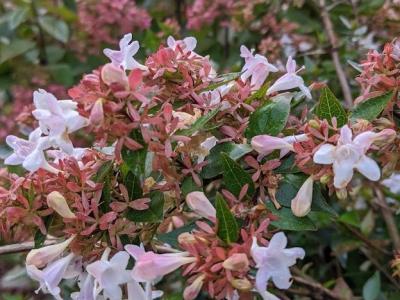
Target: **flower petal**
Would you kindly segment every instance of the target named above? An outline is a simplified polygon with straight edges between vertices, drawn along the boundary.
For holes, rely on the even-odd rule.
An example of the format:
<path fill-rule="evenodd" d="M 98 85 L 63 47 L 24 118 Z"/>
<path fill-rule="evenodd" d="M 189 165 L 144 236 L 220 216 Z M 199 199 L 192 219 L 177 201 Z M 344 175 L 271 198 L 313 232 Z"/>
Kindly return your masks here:
<path fill-rule="evenodd" d="M 334 152 L 336 148 L 334 145 L 328 144 L 324 144 L 314 153 L 313 160 L 314 162 L 320 164 L 332 164 L 334 161 Z"/>
<path fill-rule="evenodd" d="M 378 165 L 374 160 L 369 157 L 365 155 L 363 155 L 358 163 L 357 162 L 356 168 L 359 172 L 367 178 L 372 181 L 378 181 L 380 178 L 381 174 L 380 169 Z"/>

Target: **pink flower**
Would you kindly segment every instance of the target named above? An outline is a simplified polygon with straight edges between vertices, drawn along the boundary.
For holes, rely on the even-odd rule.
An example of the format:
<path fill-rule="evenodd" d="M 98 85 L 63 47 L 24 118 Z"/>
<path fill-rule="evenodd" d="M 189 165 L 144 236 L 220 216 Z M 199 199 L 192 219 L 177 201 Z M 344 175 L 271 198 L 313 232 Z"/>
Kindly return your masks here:
<path fill-rule="evenodd" d="M 245 60 L 245 64 L 242 69 L 241 79 L 244 83 L 247 79 L 251 77 L 251 84 L 252 88 L 256 90 L 260 88 L 264 82 L 270 72 L 277 72 L 278 70 L 276 67 L 268 62 L 267 58 L 261 55 L 257 54 L 253 56 L 252 51 L 249 51 L 248 48 L 242 45 L 241 48 L 241 55 Z"/>
<path fill-rule="evenodd" d="M 176 40 L 171 36 L 170 35 L 167 39 L 167 43 L 168 47 L 175 51 L 177 51 L 177 47 L 179 46 L 179 49 L 183 51 L 184 54 L 191 52 L 195 53 L 193 51 L 195 48 L 197 44 L 197 42 L 196 38 L 192 37 L 188 37 L 183 39 L 184 40 Z"/>
<path fill-rule="evenodd" d="M 352 130 L 346 125 L 341 128 L 340 137 L 336 146 L 329 144 L 323 144 L 315 153 L 313 157 L 313 162 L 320 164 L 333 164 L 334 182 L 334 186 L 338 189 L 345 188 L 352 178 L 354 173 L 354 169 L 358 170 L 363 175 L 372 181 L 376 181 L 380 179 L 380 170 L 378 164 L 372 159 L 365 155 L 367 151 L 375 141 L 383 137 L 388 137 L 395 134 L 394 130 L 386 129 L 379 133 L 375 133 L 371 131 L 363 132 L 352 139 Z"/>
<path fill-rule="evenodd" d="M 294 199 L 292 199 L 291 204 L 291 209 L 294 215 L 298 217 L 303 217 L 308 214 L 311 208 L 313 193 L 313 181 L 314 183 L 312 176 L 310 176 L 303 184 L 296 195 Z"/>
<path fill-rule="evenodd" d="M 307 98 L 311 99 L 312 97 L 309 89 L 305 86 L 303 78 L 296 74 L 304 68 L 303 67 L 296 71 L 296 61 L 289 56 L 287 61 L 286 68 L 287 73 L 278 79 L 267 91 L 267 95 L 271 94 L 275 92 L 283 91 L 288 90 L 295 88 L 299 88 L 304 94 Z"/>
<path fill-rule="evenodd" d="M 308 139 L 307 134 L 301 134 L 299 135 L 291 136 L 283 137 L 283 138 L 267 135 L 259 135 L 252 138 L 251 143 L 252 148 L 260 154 L 260 158 L 270 154 L 275 150 L 280 150 L 280 158 L 281 158 L 291 151 L 294 151 L 293 143 L 307 141 Z"/>
<path fill-rule="evenodd" d="M 195 191 L 188 194 L 187 194 L 186 198 L 186 202 L 190 209 L 200 216 L 210 220 L 215 220 L 216 218 L 216 211 L 214 207 L 210 202 L 203 192 Z"/>
<path fill-rule="evenodd" d="M 273 283 L 280 289 L 288 289 L 291 284 L 291 276 L 289 267 L 294 265 L 297 259 L 303 259 L 305 255 L 304 249 L 300 248 L 292 248 L 286 249 L 287 239 L 284 233 L 279 232 L 272 237 L 267 247 L 260 247 L 257 243 L 257 239 L 253 236 L 253 243 L 251 249 L 251 255 L 256 263 L 256 267 L 258 270 L 256 276 L 256 288 L 264 300 L 268 300 L 279 299 L 267 291 L 266 292 L 266 287 L 269 280 L 272 279 Z"/>
<path fill-rule="evenodd" d="M 4 163 L 7 165 L 18 165 L 22 164 L 23 167 L 29 171 L 34 172 L 41 168 L 53 173 L 57 173 L 60 171 L 53 167 L 47 162 L 44 154 L 44 150 L 48 149 L 51 145 L 48 137 L 41 137 L 41 132 L 39 128 L 38 128 L 29 135 L 29 140 L 25 140 L 15 136 L 11 135 L 7 136 L 6 142 L 13 150 L 15 152 L 5 159 Z"/>
<path fill-rule="evenodd" d="M 152 251 L 146 252 L 142 245 L 141 247 L 134 245 L 126 245 L 125 249 L 129 254 L 133 256 L 136 262 L 134 267 L 132 271 L 132 277 L 136 280 L 140 282 L 152 282 L 161 277 L 169 273 L 174 271 L 183 265 L 196 261 L 196 257 L 189 257 L 187 252 L 172 253 L 162 254 L 157 254 Z"/>
<path fill-rule="evenodd" d="M 107 48 L 103 50 L 104 54 L 109 58 L 114 65 L 120 67 L 124 70 L 132 70 L 138 68 L 138 69 L 147 70 L 145 66 L 138 63 L 133 57 L 137 53 L 139 49 L 139 41 L 132 41 L 132 34 L 128 33 L 123 36 L 119 43 L 120 50 L 112 50 Z"/>

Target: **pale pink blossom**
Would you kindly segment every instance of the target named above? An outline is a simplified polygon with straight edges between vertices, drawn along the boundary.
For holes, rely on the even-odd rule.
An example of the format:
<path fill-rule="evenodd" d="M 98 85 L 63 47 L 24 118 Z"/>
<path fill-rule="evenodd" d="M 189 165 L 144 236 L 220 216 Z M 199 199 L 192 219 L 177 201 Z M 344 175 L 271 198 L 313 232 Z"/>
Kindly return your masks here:
<path fill-rule="evenodd" d="M 287 61 L 286 68 L 287 73 L 276 80 L 274 84 L 267 90 L 267 96 L 275 92 L 284 91 L 296 88 L 299 88 L 307 98 L 311 99 L 312 97 L 309 89 L 305 86 L 303 78 L 296 74 L 304 68 L 303 67 L 296 71 L 296 61 L 289 56 Z"/>
<path fill-rule="evenodd" d="M 297 248 L 286 248 L 287 244 L 287 239 L 284 233 L 279 232 L 272 237 L 267 247 L 260 247 L 257 243 L 257 239 L 253 236 L 253 243 L 251 249 L 251 254 L 256 264 L 257 271 L 256 276 L 256 288 L 264 300 L 277 300 L 278 298 L 267 291 L 266 289 L 268 281 L 271 279 L 276 287 L 280 289 L 288 289 L 291 285 L 291 275 L 289 267 L 294 265 L 297 259 L 303 259 L 305 255 L 304 249 L 296 247 Z"/>
<path fill-rule="evenodd" d="M 165 275 L 174 271 L 183 265 L 196 261 L 196 257 L 189 257 L 187 252 L 172 253 L 160 254 L 155 253 L 151 251 L 146 252 L 142 245 L 141 247 L 134 245 L 126 245 L 125 249 L 128 253 L 134 257 L 135 261 L 135 265 L 132 271 L 132 277 L 136 280 L 140 282 L 152 282 L 161 277 Z"/>
<path fill-rule="evenodd" d="M 204 218 L 211 220 L 215 220 L 216 218 L 216 211 L 214 207 L 204 193 L 199 191 L 195 191 L 188 194 L 187 194 L 186 198 L 186 202 L 190 209 L 197 214 Z"/>
<path fill-rule="evenodd" d="M 104 65 L 101 70 L 101 77 L 104 83 L 105 83 L 110 86 L 114 84 L 122 87 L 126 90 L 129 88 L 129 84 L 128 77 L 126 74 L 125 70 L 121 69 L 120 67 L 115 65 L 111 63 L 107 63 L 109 64 Z M 97 100 L 94 106 L 96 110 L 95 106 L 98 100 Z"/>
<path fill-rule="evenodd" d="M 29 277 L 36 281 L 40 282 L 40 286 L 36 293 L 38 293 L 41 289 L 44 293 L 48 293 L 54 296 L 56 300 L 60 300 L 64 299 L 60 295 L 61 290 L 59 287 L 61 280 L 67 276 L 67 271 L 75 256 L 73 253 L 71 253 L 64 257 L 54 261 L 46 266 L 43 270 L 38 269 L 35 265 L 26 265 L 26 269 Z"/>
<path fill-rule="evenodd" d="M 75 234 L 68 239 L 63 242 L 52 245 L 47 246 L 36 249 L 32 249 L 27 255 L 26 260 L 26 265 L 33 265 L 38 268 L 42 268 L 56 259 L 60 257 L 70 244 L 75 237 Z"/>
<path fill-rule="evenodd" d="M 4 163 L 7 165 L 18 165 L 22 164 L 25 169 L 29 171 L 34 172 L 41 168 L 49 171 L 54 173 L 58 173 L 58 170 L 49 164 L 46 159 L 44 152 L 47 149 L 52 145 L 48 137 L 42 137 L 41 129 L 37 129 L 29 135 L 29 140 L 25 140 L 15 136 L 11 135 L 7 136 L 6 143 L 13 149 L 13 153 L 5 159 Z"/>
<path fill-rule="evenodd" d="M 175 51 L 177 51 L 178 46 L 181 51 L 186 54 L 190 52 L 195 53 L 192 51 L 196 48 L 197 42 L 196 38 L 192 37 L 188 37 L 183 39 L 184 40 L 176 40 L 171 36 L 170 35 L 167 39 L 167 43 L 168 47 Z"/>
<path fill-rule="evenodd" d="M 104 54 L 108 57 L 115 66 L 120 67 L 124 70 L 129 70 L 138 69 L 147 70 L 147 67 L 137 62 L 133 57 L 139 50 L 139 41 L 132 41 L 132 34 L 128 33 L 123 36 L 119 43 L 120 50 L 112 50 L 107 48 L 103 50 Z"/>
<path fill-rule="evenodd" d="M 291 202 L 291 209 L 294 215 L 298 217 L 303 217 L 308 214 L 311 209 L 312 200 L 313 194 L 313 181 L 314 183 L 312 176 L 311 176 L 306 179 L 306 180 L 302 185 L 295 197 Z"/>
<path fill-rule="evenodd" d="M 294 150 L 293 143 L 298 142 L 303 142 L 308 140 L 307 134 L 301 134 L 299 135 L 290 136 L 284 137 L 278 137 L 267 135 L 259 135 L 252 138 L 251 143 L 252 148 L 260 154 L 260 158 L 270 154 L 275 150 L 280 150 L 280 158 L 284 157 L 285 155 Z"/>
<path fill-rule="evenodd" d="M 45 90 L 40 89 L 34 92 L 33 98 L 34 104 L 36 109 L 32 111 L 33 116 L 39 121 L 40 128 L 43 134 L 47 135 L 51 138 L 51 142 L 61 148 L 66 153 L 71 154 L 73 150 L 73 145 L 69 138 L 68 134 L 72 133 L 88 125 L 88 120 L 80 115 L 77 111 L 77 103 L 71 100 L 57 100 L 54 95 L 45 91 Z"/>
<path fill-rule="evenodd" d="M 396 133 L 390 129 L 386 129 L 379 133 L 375 133 L 371 131 L 364 132 L 358 135 L 353 139 L 351 129 L 346 125 L 340 129 L 340 137 L 336 146 L 331 144 L 323 144 L 314 154 L 313 159 L 315 163 L 322 164 L 333 165 L 334 181 L 334 186 L 338 189 L 344 189 L 352 179 L 355 169 L 371 181 L 375 181 L 379 180 L 381 175 L 379 166 L 375 161 L 366 155 L 366 153 L 373 143 L 383 137 L 388 137 Z"/>
<path fill-rule="evenodd" d="M 246 82 L 251 76 L 251 85 L 254 90 L 256 90 L 260 88 L 266 79 L 270 72 L 276 72 L 279 70 L 275 66 L 269 63 L 267 58 L 259 54 L 253 55 L 253 51 L 249 51 L 248 48 L 242 45 L 241 48 L 241 55 L 245 60 L 245 64 L 242 69 L 241 81 Z"/>
<path fill-rule="evenodd" d="M 122 300 L 122 291 L 120 285 L 125 284 L 132 280 L 130 275 L 130 271 L 126 270 L 129 260 L 129 254 L 124 251 L 117 252 L 110 260 L 108 260 L 110 252 L 108 247 L 104 252 L 101 259 L 90 264 L 86 268 L 88 273 L 95 278 L 94 285 L 95 294 L 96 296 L 103 291 L 103 296 L 112 300 Z"/>
<path fill-rule="evenodd" d="M 385 186 L 391 190 L 389 191 L 395 194 L 400 194 L 400 173 L 394 173 L 388 178 L 383 180 L 382 183 Z"/>

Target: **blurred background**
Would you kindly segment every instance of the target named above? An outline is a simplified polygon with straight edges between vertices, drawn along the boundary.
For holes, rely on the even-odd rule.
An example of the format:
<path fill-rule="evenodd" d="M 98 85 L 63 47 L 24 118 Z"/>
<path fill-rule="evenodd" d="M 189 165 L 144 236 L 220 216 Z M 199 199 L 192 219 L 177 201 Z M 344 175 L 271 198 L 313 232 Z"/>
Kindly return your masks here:
<path fill-rule="evenodd" d="M 4 145 L 4 140 L 7 135 L 27 132 L 25 128 L 18 127 L 16 120 L 26 119 L 32 100 L 32 90 L 43 88 L 61 98 L 68 98 L 68 89 L 78 82 L 82 76 L 108 61 L 102 52 L 105 47 L 116 48 L 119 40 L 125 33 L 131 32 L 141 46 L 137 59 L 142 61 L 171 35 L 177 39 L 193 35 L 198 41 L 196 52 L 203 55 L 209 55 L 216 68 L 221 71 L 239 71 L 243 63 L 240 57 L 240 45 L 244 45 L 267 57 L 274 64 L 283 66 L 288 56 L 294 56 L 299 64 L 307 67 L 303 75 L 307 84 L 318 81 L 327 83 L 339 98 L 344 97 L 332 58 L 338 53 L 353 99 L 359 95 L 360 89 L 355 79 L 360 70 L 359 64 L 368 51 L 381 50 L 383 44 L 393 39 L 400 31 L 400 0 L 349 0 L 345 1 L 311 0 L 168 0 L 157 1 L 104 0 L 0 0 L 0 157 L 7 157 L 8 150 Z M 376 291 L 378 283 L 371 260 L 361 253 L 359 239 L 352 239 L 347 230 L 327 225 L 326 230 L 321 230 L 316 235 L 292 234 L 293 243 L 306 249 L 315 278 L 331 289 L 330 279 L 340 277 L 344 279 L 337 288 L 343 291 L 343 299 L 354 299 L 353 293 L 361 294 L 369 277 Z M 0 300 L 45 299 L 42 295 L 34 297 L 35 286 L 25 277 L 22 254 L 0 256 Z M 382 226 L 370 211 L 362 209 L 343 218 L 343 226 L 356 226 L 368 238 L 382 238 Z M 400 299 L 400 294 L 385 287 L 385 279 L 379 279 L 379 299 Z M 180 299 L 180 283 L 172 277 L 165 284 L 171 291 L 164 299 Z M 327 30 L 326 15 L 333 26 L 334 37 Z M 323 299 L 306 293 L 302 299 Z M 356 202 L 345 204 L 356 206 Z M 328 220 L 322 216 L 320 222 Z M 64 288 L 69 289 L 68 283 Z"/>

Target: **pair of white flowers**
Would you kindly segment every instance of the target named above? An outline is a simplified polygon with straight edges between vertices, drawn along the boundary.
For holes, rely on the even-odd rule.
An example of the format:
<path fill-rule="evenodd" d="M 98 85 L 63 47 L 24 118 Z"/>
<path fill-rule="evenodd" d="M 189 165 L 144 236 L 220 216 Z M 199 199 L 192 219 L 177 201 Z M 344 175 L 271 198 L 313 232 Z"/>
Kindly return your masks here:
<path fill-rule="evenodd" d="M 278 68 L 271 64 L 269 62 L 267 58 L 259 54 L 253 55 L 254 49 L 250 51 L 246 46 L 241 46 L 241 57 L 245 59 L 245 64 L 242 69 L 241 80 L 245 82 L 251 77 L 251 85 L 254 90 L 258 90 L 264 83 L 270 72 L 278 72 Z M 290 89 L 299 88 L 306 97 L 310 99 L 312 98 L 310 91 L 304 82 L 303 78 L 296 74 L 305 68 L 303 67 L 296 71 L 296 61 L 289 55 L 286 65 L 286 74 L 277 79 L 273 85 L 267 90 L 267 96 L 276 92 L 290 90 Z"/>
<path fill-rule="evenodd" d="M 77 103 L 71 100 L 57 100 L 54 95 L 44 90 L 40 89 L 34 92 L 33 97 L 35 108 L 32 113 L 34 117 L 38 120 L 39 127 L 30 133 L 28 141 L 12 135 L 7 136 L 6 143 L 13 149 L 13 153 L 5 160 L 5 164 L 12 165 L 21 165 L 27 170 L 33 172 L 41 168 L 45 169 L 51 172 L 57 173 L 59 171 L 47 162 L 44 151 L 50 148 L 57 148 L 67 155 L 73 155 L 75 149 L 68 135 L 88 125 L 88 120 L 80 115 L 77 110 Z"/>

